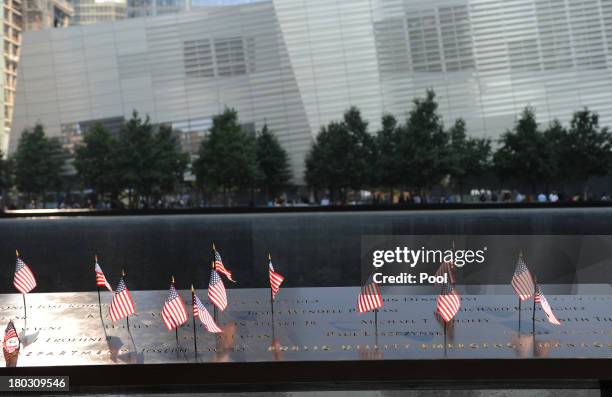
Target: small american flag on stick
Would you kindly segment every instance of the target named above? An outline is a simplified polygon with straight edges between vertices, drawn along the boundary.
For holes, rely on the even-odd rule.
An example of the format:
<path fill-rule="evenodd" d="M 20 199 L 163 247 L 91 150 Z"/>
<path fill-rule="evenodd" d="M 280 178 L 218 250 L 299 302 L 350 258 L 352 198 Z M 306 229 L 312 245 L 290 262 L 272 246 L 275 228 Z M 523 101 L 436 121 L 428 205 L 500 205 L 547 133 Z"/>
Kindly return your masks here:
<path fill-rule="evenodd" d="M 225 267 L 223 263 L 222 259 L 219 253 L 216 249 L 214 244 L 213 243 L 213 247 L 215 259 L 214 258 L 215 269 L 220 273 L 224 275 L 228 278 L 229 281 L 235 282 L 235 281 L 232 277 L 232 272 Z"/>
<path fill-rule="evenodd" d="M 169 331 L 174 329 L 185 323 L 188 319 L 188 313 L 184 303 L 174 286 L 174 277 L 172 277 L 172 282 L 170 286 L 169 293 L 164 303 L 162 310 L 162 319 Z"/>
<path fill-rule="evenodd" d="M 11 353 L 15 351 L 20 345 L 20 341 L 15 328 L 14 324 L 12 320 L 10 320 L 6 328 L 3 343 L 3 348 L 7 353 Z"/>
<path fill-rule="evenodd" d="M 535 288 L 533 278 L 524 260 L 522 253 L 519 256 L 519 257 L 511 283 L 512 286 L 522 302 L 528 299 L 533 295 Z"/>
<path fill-rule="evenodd" d="M 227 300 L 226 291 L 222 280 L 217 272 L 214 267 L 215 266 L 213 263 L 213 268 L 211 272 L 211 276 L 208 289 L 208 296 L 210 300 L 219 310 L 224 311 L 227 306 Z"/>
<path fill-rule="evenodd" d="M 441 292 L 437 299 L 437 306 L 436 311 L 442 318 L 446 322 L 448 322 L 454 318 L 460 307 L 461 303 L 460 296 L 456 292 L 453 286 L 449 283 L 444 283 L 442 286 Z"/>
<path fill-rule="evenodd" d="M 127 317 L 132 314 L 136 314 L 134 302 L 122 276 L 119 282 L 115 291 L 110 307 L 110 316 L 113 323 Z"/>
<path fill-rule="evenodd" d="M 383 307 L 383 303 L 380 291 L 378 284 L 374 280 L 373 275 L 371 275 L 366 282 L 361 288 L 358 296 L 358 300 L 357 304 L 359 313 L 363 313 L 375 310 Z"/>
<path fill-rule="evenodd" d="M 270 285 L 272 293 L 272 299 L 274 300 L 280 289 L 280 287 L 283 281 L 284 281 L 284 277 L 275 271 L 271 260 L 271 255 L 269 255 L 269 275 Z"/>
<path fill-rule="evenodd" d="M 95 258 L 95 265 L 96 281 L 96 285 L 99 287 L 103 287 L 107 289 L 111 292 L 112 292 L 112 288 L 108 281 L 107 280 L 98 262 L 98 259 L 96 255 Z"/>
<path fill-rule="evenodd" d="M 192 290 L 193 308 L 193 314 L 194 318 L 198 318 L 202 323 L 207 331 L 213 333 L 218 333 L 222 332 L 221 327 L 220 329 L 204 305 L 201 301 L 196 295 L 194 290 Z"/>
<path fill-rule="evenodd" d="M 556 317 L 553 312 L 552 309 L 547 300 L 541 291 L 539 284 L 536 287 L 535 298 L 534 296 L 535 303 L 540 303 L 543 310 L 549 323 L 556 325 L 561 325 L 560 321 Z"/>
<path fill-rule="evenodd" d="M 34 275 L 29 267 L 21 258 L 18 251 L 16 251 L 16 267 L 14 276 L 14 280 L 13 284 L 18 291 L 23 294 L 27 294 L 37 286 L 36 281 Z"/>

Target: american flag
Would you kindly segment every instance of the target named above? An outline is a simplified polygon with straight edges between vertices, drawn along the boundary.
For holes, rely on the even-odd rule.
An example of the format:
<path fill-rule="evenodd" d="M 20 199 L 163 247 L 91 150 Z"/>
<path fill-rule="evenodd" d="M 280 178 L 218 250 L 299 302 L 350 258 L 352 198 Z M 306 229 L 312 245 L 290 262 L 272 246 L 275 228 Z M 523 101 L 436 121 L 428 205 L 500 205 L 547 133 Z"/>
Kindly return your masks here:
<path fill-rule="evenodd" d="M 106 279 L 104 274 L 96 258 L 95 262 L 96 284 L 99 287 L 103 287 L 107 288 L 110 292 L 112 292 L 112 288 L 111 286 Z"/>
<path fill-rule="evenodd" d="M 357 304 L 359 313 L 363 313 L 381 308 L 383 306 L 383 302 L 378 284 L 374 282 L 373 275 L 371 275 L 364 285 L 361 288 L 358 297 L 358 304 Z"/>
<path fill-rule="evenodd" d="M 535 303 L 540 303 L 541 306 L 545 314 L 548 321 L 552 324 L 557 325 L 561 325 L 561 324 L 554 314 L 547 300 L 541 291 L 539 285 L 537 285 L 534 300 L 535 298 Z"/>
<path fill-rule="evenodd" d="M 13 283 L 17 290 L 23 294 L 25 294 L 29 292 L 35 288 L 37 284 L 34 275 L 30 269 L 20 257 L 18 256 L 16 260 L 16 266 L 14 278 L 14 282 Z"/>
<path fill-rule="evenodd" d="M 444 274 L 447 274 L 447 279 L 449 283 L 455 284 L 456 280 L 454 274 L 454 272 L 455 266 L 453 262 L 445 262 L 440 265 L 440 266 L 437 271 L 436 270 L 435 276 L 444 276 Z M 437 286 L 440 283 L 436 283 Z"/>
<path fill-rule="evenodd" d="M 165 301 L 162 311 L 162 319 L 168 330 L 172 330 L 185 323 L 188 318 L 188 313 L 182 299 L 179 295 L 173 284 L 171 284 L 168 296 Z"/>
<path fill-rule="evenodd" d="M 218 333 L 223 332 L 214 321 L 214 320 L 206 308 L 194 292 L 192 292 L 193 306 L 193 316 L 201 321 L 204 326 L 206 330 L 212 333 Z"/>
<path fill-rule="evenodd" d="M 3 344 L 3 348 L 7 353 L 11 353 L 15 351 L 19 346 L 20 342 L 15 328 L 12 320 L 10 320 L 6 328 L 5 333 Z"/>
<path fill-rule="evenodd" d="M 522 255 L 520 255 L 518 261 L 511 283 L 512 287 L 513 287 L 522 302 L 528 299 L 533 295 L 535 288 L 533 278 L 529 270 L 526 265 Z"/>
<path fill-rule="evenodd" d="M 455 316 L 459 309 L 461 304 L 461 300 L 459 296 L 452 285 L 448 283 L 444 283 L 442 286 L 441 292 L 437 299 L 437 304 L 436 311 L 442 318 L 445 322 L 449 322 Z"/>
<path fill-rule="evenodd" d="M 272 264 L 272 262 L 270 259 L 269 264 L 269 273 L 270 285 L 272 292 L 272 299 L 276 299 L 275 298 L 279 291 L 281 285 L 284 280 L 284 277 L 275 271 Z"/>
<path fill-rule="evenodd" d="M 132 314 L 135 314 L 135 307 L 134 302 L 126 285 L 122 277 L 118 284 L 112 301 L 110 307 L 110 313 L 111 319 L 114 323 Z"/>
<path fill-rule="evenodd" d="M 214 259 L 215 270 L 216 270 L 227 277 L 229 281 L 235 282 L 235 281 L 232 277 L 232 272 L 227 269 L 224 267 L 222 259 L 218 251 L 216 249 L 214 250 L 215 254 L 215 261 Z"/>
<path fill-rule="evenodd" d="M 224 311 L 227 306 L 227 302 L 226 291 L 222 280 L 216 270 L 212 268 L 211 276 L 209 284 L 208 292 L 208 296 L 211 301 L 219 310 Z"/>

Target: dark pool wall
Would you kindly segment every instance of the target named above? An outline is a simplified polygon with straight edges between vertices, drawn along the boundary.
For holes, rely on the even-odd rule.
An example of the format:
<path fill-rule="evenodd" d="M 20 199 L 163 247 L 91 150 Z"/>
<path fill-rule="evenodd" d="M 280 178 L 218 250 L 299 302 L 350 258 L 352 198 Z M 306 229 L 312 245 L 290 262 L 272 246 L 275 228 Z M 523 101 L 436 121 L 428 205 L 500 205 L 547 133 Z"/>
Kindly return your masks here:
<path fill-rule="evenodd" d="M 232 269 L 238 283 L 228 287 L 262 287 L 267 285 L 267 256 L 270 251 L 277 271 L 286 276 L 286 286 L 335 286 L 358 285 L 360 281 L 360 243 L 362 235 L 395 234 L 612 234 L 612 209 L 602 208 L 548 209 L 496 209 L 484 210 L 282 213 L 120 216 L 97 217 L 19 218 L 0 219 L 0 293 L 14 292 L 12 285 L 16 248 L 20 251 L 38 278 L 38 292 L 67 291 L 89 291 L 94 289 L 93 256 L 98 253 L 102 267 L 113 285 L 117 282 L 122 268 L 126 269 L 128 286 L 132 289 L 166 289 L 171 275 L 175 276 L 178 288 L 187 289 L 192 282 L 199 288 L 206 288 L 212 256 L 211 245 L 214 241 L 228 267 Z M 489 283 L 506 283 L 514 268 L 507 265 L 504 269 L 487 272 L 486 279 Z M 601 268 L 594 268 L 584 272 L 581 281 L 609 283 Z M 578 269 L 564 269 L 569 279 L 556 281 L 571 281 L 571 272 Z"/>

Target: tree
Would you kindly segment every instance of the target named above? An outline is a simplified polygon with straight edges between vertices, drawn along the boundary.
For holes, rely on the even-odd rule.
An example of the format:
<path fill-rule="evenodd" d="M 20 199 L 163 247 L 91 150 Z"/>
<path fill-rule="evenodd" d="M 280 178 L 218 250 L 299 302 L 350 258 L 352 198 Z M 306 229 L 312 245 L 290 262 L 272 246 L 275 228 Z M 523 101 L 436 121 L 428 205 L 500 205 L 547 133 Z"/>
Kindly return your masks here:
<path fill-rule="evenodd" d="M 65 160 L 65 155 L 58 141 L 53 139 L 48 139 L 45 135 L 43 126 L 38 124 L 31 130 L 28 129 L 24 130 L 20 138 L 17 149 L 14 155 L 15 175 L 15 182 L 17 187 L 21 192 L 26 193 L 28 200 L 31 200 L 33 196 L 41 195 L 44 202 L 46 192 L 58 187 Z"/>
<path fill-rule="evenodd" d="M 494 165 L 501 180 L 517 180 L 530 186 L 532 193 L 536 193 L 538 185 L 549 180 L 553 174 L 550 158 L 550 153 L 547 149 L 544 137 L 537 124 L 534 110 L 526 106 L 513 129 L 505 132 L 500 139 L 501 146 L 494 155 Z"/>
<path fill-rule="evenodd" d="M 115 168 L 114 153 L 117 143 L 110 132 L 102 124 L 98 123 L 84 137 L 83 144 L 76 149 L 74 165 L 80 179 L 85 186 L 94 189 L 98 197 L 102 199 L 106 193 L 115 192 L 119 190 L 118 182 L 116 177 Z"/>
<path fill-rule="evenodd" d="M 359 108 L 352 106 L 343 115 L 344 126 L 347 130 L 349 137 L 345 145 L 345 150 L 351 160 L 351 165 L 349 175 L 349 184 L 354 190 L 359 190 L 372 185 L 375 181 L 375 158 L 376 154 L 375 145 L 375 139 L 368 132 L 368 122 L 363 120 Z"/>
<path fill-rule="evenodd" d="M 256 138 L 256 152 L 258 168 L 259 183 L 265 190 L 268 197 L 272 198 L 276 195 L 277 190 L 287 186 L 292 177 L 287 154 L 274 134 L 269 130 L 266 123 Z"/>
<path fill-rule="evenodd" d="M 341 193 L 342 200 L 346 201 L 349 188 L 357 190 L 370 186 L 375 183 L 376 143 L 374 138 L 367 131 L 368 122 L 362 119 L 359 109 L 355 107 L 351 107 L 344 113 L 342 122 L 331 121 L 327 126 L 323 126 L 318 136 L 306 158 L 306 178 L 308 185 L 316 189 L 324 187 L 328 189 L 333 198 L 337 193 Z"/>
<path fill-rule="evenodd" d="M 571 153 L 568 152 L 566 146 L 568 138 L 568 132 L 559 121 L 555 119 L 549 125 L 543 132 L 543 139 L 545 143 L 544 149 L 546 153 L 545 156 L 546 161 L 544 174 L 547 178 L 545 181 L 547 190 L 553 185 L 558 184 L 562 181 L 567 178 L 568 168 L 572 168 L 566 159 L 571 158 Z"/>
<path fill-rule="evenodd" d="M 467 178 L 482 176 L 488 169 L 490 165 L 491 149 L 491 143 L 489 139 L 485 138 L 467 137 L 465 120 L 458 118 L 448 132 L 450 143 L 450 153 L 451 159 L 450 176 L 456 181 L 460 191 L 462 191 Z"/>
<path fill-rule="evenodd" d="M 565 167 L 566 175 L 571 179 L 583 183 L 583 191 L 585 199 L 587 198 L 587 186 L 588 178 L 592 176 L 603 176 L 609 171 L 610 165 L 612 142 L 612 135 L 606 127 L 602 128 L 599 127 L 599 117 L 597 113 L 591 112 L 588 108 L 575 112 L 572 118 L 565 143 L 564 148 L 566 155 L 565 159 L 571 158 L 571 164 Z"/>
<path fill-rule="evenodd" d="M 133 207 L 137 206 L 141 198 L 149 198 L 153 190 L 155 182 L 155 163 L 154 136 L 153 129 L 148 116 L 143 120 L 139 117 L 138 113 L 134 111 L 131 119 L 126 122 L 120 130 L 117 145 L 113 155 L 118 172 L 118 178 L 122 189 L 128 189 L 128 194 L 129 206 Z"/>
<path fill-rule="evenodd" d="M 394 116 L 387 114 L 382 117 L 382 128 L 377 132 L 376 141 L 377 158 L 375 170 L 377 170 L 376 178 L 376 182 L 379 186 L 384 187 L 389 189 L 391 194 L 391 200 L 393 195 L 393 188 L 399 185 L 401 178 L 400 160 L 398 157 L 398 143 L 399 137 L 397 127 L 397 121 Z"/>
<path fill-rule="evenodd" d="M 189 162 L 189 158 L 188 154 L 181 151 L 179 141 L 171 126 L 166 125 L 162 125 L 155 135 L 153 144 L 155 163 L 154 169 L 155 189 L 158 195 L 169 194 L 176 192 L 178 184 L 183 181 L 183 177 Z"/>
<path fill-rule="evenodd" d="M 207 137 L 203 140 L 199 150 L 199 155 L 193 164 L 193 169 L 197 179 L 197 183 L 201 186 L 207 186 L 212 189 L 222 189 L 224 196 L 224 200 L 227 205 L 227 193 L 233 189 L 252 187 L 257 173 L 257 160 L 255 140 L 253 135 L 243 131 L 238 121 L 238 116 L 235 110 L 226 108 L 222 114 L 216 115 L 213 119 L 213 124 Z"/>
<path fill-rule="evenodd" d="M 306 157 L 305 166 L 306 164 L 305 178 L 308 185 L 316 190 L 322 188 L 327 188 L 333 201 L 337 193 L 345 192 L 350 187 L 351 171 L 353 160 L 351 151 L 347 149 L 347 143 L 351 141 L 351 137 L 344 123 L 335 122 L 331 122 L 326 126 L 322 127 L 314 143 Z"/>
<path fill-rule="evenodd" d="M 0 150 L 0 204 L 4 207 L 8 203 L 6 195 L 14 183 L 13 176 L 14 162 L 12 158 L 6 158 Z"/>
<path fill-rule="evenodd" d="M 433 90 L 428 90 L 424 99 L 417 98 L 413 102 L 413 107 L 404 126 L 399 127 L 398 148 L 399 168 L 401 172 L 400 183 L 406 186 L 411 186 L 417 188 L 423 196 L 426 190 L 439 183 L 449 172 L 451 161 L 448 151 L 449 136 L 444 130 L 442 122 L 437 110 L 438 105 L 435 99 L 435 94 Z"/>

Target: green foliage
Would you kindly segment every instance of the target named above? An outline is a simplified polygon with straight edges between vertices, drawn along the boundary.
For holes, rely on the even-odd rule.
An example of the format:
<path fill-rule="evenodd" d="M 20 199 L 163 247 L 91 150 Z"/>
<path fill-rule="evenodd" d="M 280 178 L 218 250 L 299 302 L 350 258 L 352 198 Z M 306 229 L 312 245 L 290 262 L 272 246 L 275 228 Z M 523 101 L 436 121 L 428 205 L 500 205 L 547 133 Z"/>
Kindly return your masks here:
<path fill-rule="evenodd" d="M 142 197 L 149 202 L 154 198 L 166 193 L 173 193 L 176 189 L 176 185 L 181 181 L 188 162 L 187 156 L 180 151 L 178 140 L 170 126 L 161 126 L 156 133 L 148 117 L 143 121 L 134 110 L 132 118 L 126 122 L 120 131 L 115 148 L 111 151 L 115 165 L 116 175 L 122 189 L 128 189 L 131 207 L 136 205 Z"/>
<path fill-rule="evenodd" d="M 54 139 L 48 139 L 45 135 L 44 130 L 42 125 L 38 124 L 31 130 L 24 130 L 19 141 L 17 149 L 14 155 L 15 177 L 15 182 L 18 189 L 27 194 L 29 198 L 33 195 L 40 195 L 59 187 L 66 156 L 58 141 Z"/>
<path fill-rule="evenodd" d="M 432 90 L 428 90 L 425 99 L 416 98 L 405 125 L 399 127 L 398 152 L 399 168 L 401 172 L 400 182 L 403 186 L 416 188 L 422 190 L 429 188 L 439 183 L 448 172 L 452 163 L 448 151 L 449 136 L 444 130 L 438 111 L 438 105 L 435 99 L 435 94 Z"/>
<path fill-rule="evenodd" d="M 346 145 L 350 140 L 350 136 L 348 131 L 342 123 L 334 122 L 330 122 L 327 126 L 323 126 L 308 154 L 306 158 L 306 168 L 305 177 L 308 185 L 317 189 L 324 188 L 328 188 L 333 196 L 338 191 L 349 187 L 349 181 L 351 170 L 351 163 L 353 159 L 349 150 L 346 150 Z"/>
<path fill-rule="evenodd" d="M 604 175 L 609 171 L 610 165 L 610 156 L 612 136 L 607 128 L 599 128 L 599 116 L 586 108 L 582 110 L 575 112 L 571 121 L 564 144 L 563 151 L 566 155 L 571 157 L 564 157 L 564 164 L 568 167 L 564 167 L 565 175 L 571 179 L 585 182 L 591 176 L 599 176 Z M 571 164 L 567 161 L 571 158 Z"/>
<path fill-rule="evenodd" d="M 14 167 L 14 163 L 13 158 L 5 158 L 2 152 L 0 150 L 0 193 L 2 195 L 12 187 L 14 183 L 13 172 Z"/>
<path fill-rule="evenodd" d="M 193 170 L 200 186 L 206 186 L 212 189 L 221 189 L 225 192 L 237 188 L 245 188 L 253 186 L 257 173 L 257 161 L 255 137 L 242 129 L 238 121 L 237 111 L 226 108 L 223 113 L 213 117 L 213 124 L 207 137 L 203 140 L 199 150 L 199 155 L 193 164 Z"/>
<path fill-rule="evenodd" d="M 120 131 L 116 148 L 113 153 L 117 169 L 121 171 L 117 176 L 121 187 L 130 191 L 129 197 L 130 207 L 138 203 L 140 198 L 151 195 L 156 181 L 155 176 L 155 165 L 154 136 L 153 129 L 148 115 L 144 121 L 139 117 L 138 113 L 134 111 L 131 119 L 126 122 L 122 127 Z"/>
<path fill-rule="evenodd" d="M 401 179 L 401 171 L 399 163 L 399 159 L 398 146 L 399 136 L 397 128 L 397 121 L 394 116 L 387 114 L 382 117 L 382 128 L 377 132 L 376 141 L 377 158 L 376 167 L 376 184 L 383 187 L 392 188 L 397 187 Z"/>
<path fill-rule="evenodd" d="M 114 151 L 117 145 L 116 141 L 108 130 L 102 125 L 98 123 L 84 137 L 83 144 L 76 149 L 74 165 L 80 179 L 85 186 L 94 189 L 99 196 L 103 197 L 105 193 L 113 192 L 117 192 L 120 186 L 116 177 L 116 166 L 114 156 Z"/>
<path fill-rule="evenodd" d="M 527 106 L 523 111 L 514 128 L 505 132 L 500 139 L 500 147 L 494 156 L 494 163 L 499 176 L 503 181 L 514 180 L 528 184 L 535 194 L 538 185 L 551 179 L 554 175 L 551 165 L 550 152 L 547 148 L 547 143 L 536 121 L 534 110 Z"/>
<path fill-rule="evenodd" d="M 546 130 L 543 131 L 543 135 L 546 164 L 545 165 L 545 175 L 547 184 L 557 184 L 567 178 L 568 168 L 571 168 L 571 163 L 567 160 L 572 157 L 572 153 L 568 151 L 566 146 L 568 139 L 567 131 L 558 120 L 554 119 L 549 125 Z"/>
<path fill-rule="evenodd" d="M 350 107 L 344 114 L 344 120 L 343 127 L 346 128 L 349 136 L 344 149 L 351 159 L 352 165 L 349 170 L 348 178 L 350 187 L 356 190 L 372 186 L 375 180 L 375 165 L 376 159 L 375 138 L 368 133 L 368 122 L 363 119 L 358 108 L 354 107 Z"/>
<path fill-rule="evenodd" d="M 478 177 L 483 175 L 490 167 L 491 149 L 491 141 L 486 138 L 467 137 L 466 126 L 463 119 L 458 119 L 448 132 L 450 141 L 450 147 L 449 149 L 451 162 L 449 172 L 452 178 L 462 187 L 467 177 Z"/>
<path fill-rule="evenodd" d="M 189 155 L 180 150 L 180 144 L 176 135 L 171 127 L 167 125 L 162 125 L 155 136 L 153 143 L 153 155 L 155 159 L 154 176 L 156 183 L 155 190 L 158 195 L 163 194 L 169 194 L 175 192 L 178 186 L 183 180 L 183 176 L 189 163 Z"/>
<path fill-rule="evenodd" d="M 360 189 L 372 184 L 375 175 L 376 157 L 375 140 L 367 131 L 367 122 L 362 119 L 360 112 L 357 108 L 353 107 L 346 111 L 342 122 L 332 122 L 322 128 L 306 158 L 306 180 L 309 186 L 317 188 L 328 188 L 333 195 L 341 190 L 345 195 L 347 188 Z"/>
<path fill-rule="evenodd" d="M 258 183 L 260 187 L 264 188 L 269 196 L 274 197 L 278 189 L 280 189 L 288 185 L 292 176 L 289 165 L 287 153 L 280 144 L 276 136 L 268 129 L 267 125 L 264 125 L 256 139 L 256 153 L 258 169 Z"/>

